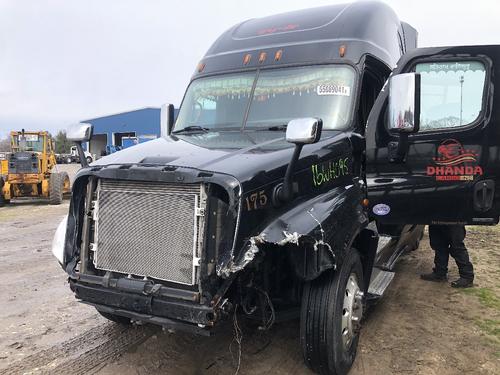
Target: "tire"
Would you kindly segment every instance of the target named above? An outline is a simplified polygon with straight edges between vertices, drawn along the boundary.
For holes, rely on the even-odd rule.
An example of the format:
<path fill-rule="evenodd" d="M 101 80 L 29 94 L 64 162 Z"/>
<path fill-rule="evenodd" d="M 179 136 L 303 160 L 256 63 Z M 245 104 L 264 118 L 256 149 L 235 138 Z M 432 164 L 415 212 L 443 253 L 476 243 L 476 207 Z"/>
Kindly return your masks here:
<path fill-rule="evenodd" d="M 0 179 L 0 207 L 3 207 L 11 201 L 4 198 L 3 191 L 4 181 L 1 177 Z"/>
<path fill-rule="evenodd" d="M 105 318 L 116 323 L 123 325 L 131 325 L 131 321 L 129 318 L 117 315 L 110 313 L 104 312 L 97 309 L 98 313 Z"/>
<path fill-rule="evenodd" d="M 348 373 L 355 359 L 359 338 L 360 323 L 363 311 L 363 274 L 361 262 L 357 250 L 353 248 L 347 253 L 340 270 L 334 271 L 327 271 L 317 279 L 305 284 L 302 299 L 300 327 L 300 337 L 304 360 L 307 366 L 312 370 L 320 374 L 341 375 Z M 351 335 L 341 334 L 346 330 Z"/>
<path fill-rule="evenodd" d="M 88 164 L 92 163 L 93 161 L 92 157 L 88 156 L 86 158 Z"/>
<path fill-rule="evenodd" d="M 4 207 L 6 205 L 10 204 L 10 199 L 5 199 L 2 193 L 0 191 L 0 207 Z"/>
<path fill-rule="evenodd" d="M 49 203 L 52 205 L 57 205 L 61 204 L 63 200 L 63 196 L 64 180 L 65 178 L 64 173 L 51 173 L 49 183 Z"/>

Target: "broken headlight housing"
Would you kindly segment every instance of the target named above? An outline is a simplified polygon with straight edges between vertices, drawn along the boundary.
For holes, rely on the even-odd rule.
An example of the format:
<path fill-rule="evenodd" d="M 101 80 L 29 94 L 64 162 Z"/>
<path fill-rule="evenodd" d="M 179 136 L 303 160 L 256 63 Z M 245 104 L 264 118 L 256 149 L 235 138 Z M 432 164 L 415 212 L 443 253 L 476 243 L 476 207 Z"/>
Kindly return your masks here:
<path fill-rule="evenodd" d="M 57 258 L 58 262 L 62 265 L 64 264 L 64 252 L 65 238 L 68 218 L 67 214 L 63 219 L 58 226 L 52 241 L 52 251 L 53 255 Z"/>

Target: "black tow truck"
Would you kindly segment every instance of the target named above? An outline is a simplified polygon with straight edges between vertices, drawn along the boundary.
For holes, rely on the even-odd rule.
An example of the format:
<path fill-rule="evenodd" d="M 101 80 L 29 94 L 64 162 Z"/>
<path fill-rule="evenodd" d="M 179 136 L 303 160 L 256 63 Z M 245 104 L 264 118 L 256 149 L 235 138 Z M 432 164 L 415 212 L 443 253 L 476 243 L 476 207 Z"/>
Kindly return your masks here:
<path fill-rule="evenodd" d="M 69 213 L 56 232 L 53 250 L 69 277 L 69 284 L 78 299 L 95 307 L 104 316 L 117 322 L 143 321 L 169 328 L 208 335 L 226 318 L 239 313 L 260 320 L 262 328 L 269 328 L 277 318 L 300 316 L 300 340 L 306 365 L 323 375 L 348 373 L 356 354 L 361 321 L 366 303 L 380 298 L 394 276 L 393 267 L 399 255 L 418 246 L 424 223 L 494 224 L 498 222 L 499 116 L 494 87 L 500 76 L 498 46 L 484 46 L 416 49 L 417 32 L 384 4 L 363 2 L 304 10 L 247 21 L 230 28 L 217 39 L 196 68 L 174 124 L 172 105 L 164 106 L 161 138 L 106 156 L 80 170 L 75 179 Z M 92 128 L 83 123 L 67 130 L 68 137 L 80 143 L 89 139 Z"/>

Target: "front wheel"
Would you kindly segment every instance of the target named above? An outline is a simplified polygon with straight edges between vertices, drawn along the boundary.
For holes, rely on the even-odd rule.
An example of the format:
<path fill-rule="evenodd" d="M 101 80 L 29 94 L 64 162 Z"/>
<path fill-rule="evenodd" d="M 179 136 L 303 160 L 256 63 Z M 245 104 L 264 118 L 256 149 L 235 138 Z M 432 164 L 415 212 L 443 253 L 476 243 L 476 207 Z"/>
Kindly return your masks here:
<path fill-rule="evenodd" d="M 5 199 L 4 195 L 3 194 L 3 190 L 4 182 L 2 178 L 0 178 L 0 207 L 2 207 L 11 202 L 10 201 L 10 200 Z"/>
<path fill-rule="evenodd" d="M 50 174 L 49 185 L 49 203 L 52 205 L 58 205 L 62 203 L 63 199 L 64 177 L 63 173 L 57 173 L 55 172 Z"/>
<path fill-rule="evenodd" d="M 300 335 L 304 361 L 309 368 L 320 374 L 339 375 L 348 373 L 355 359 L 359 338 L 360 326 L 363 310 L 363 275 L 361 262 L 357 250 L 352 247 L 346 255 L 343 263 L 339 270 L 326 272 L 317 279 L 306 283 L 302 298 Z"/>

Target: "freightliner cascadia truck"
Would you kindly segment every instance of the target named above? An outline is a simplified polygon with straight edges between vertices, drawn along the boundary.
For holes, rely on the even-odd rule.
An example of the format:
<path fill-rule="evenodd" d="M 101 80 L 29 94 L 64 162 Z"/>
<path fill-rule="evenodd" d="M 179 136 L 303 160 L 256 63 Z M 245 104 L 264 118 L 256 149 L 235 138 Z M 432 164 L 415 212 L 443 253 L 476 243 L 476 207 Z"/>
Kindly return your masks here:
<path fill-rule="evenodd" d="M 161 138 L 104 157 L 80 170 L 76 176 L 68 215 L 55 234 L 53 251 L 69 277 L 69 286 L 80 301 L 93 306 L 106 318 L 120 323 L 145 322 L 204 335 L 213 334 L 226 318 L 245 317 L 259 321 L 262 329 L 268 329 L 276 319 L 300 319 L 300 343 L 306 365 L 320 374 L 347 374 L 355 358 L 363 315 L 367 304 L 380 298 L 394 276 L 393 268 L 401 253 L 417 248 L 424 224 L 497 224 L 500 127 L 496 88 L 500 86 L 500 49 L 496 46 L 417 48 L 417 32 L 383 3 L 364 2 L 304 10 L 246 21 L 227 30 L 214 42 L 195 70 L 174 124 L 172 105 L 164 106 Z M 68 136 L 80 145 L 91 137 L 92 126 L 79 123 L 68 130 Z"/>

